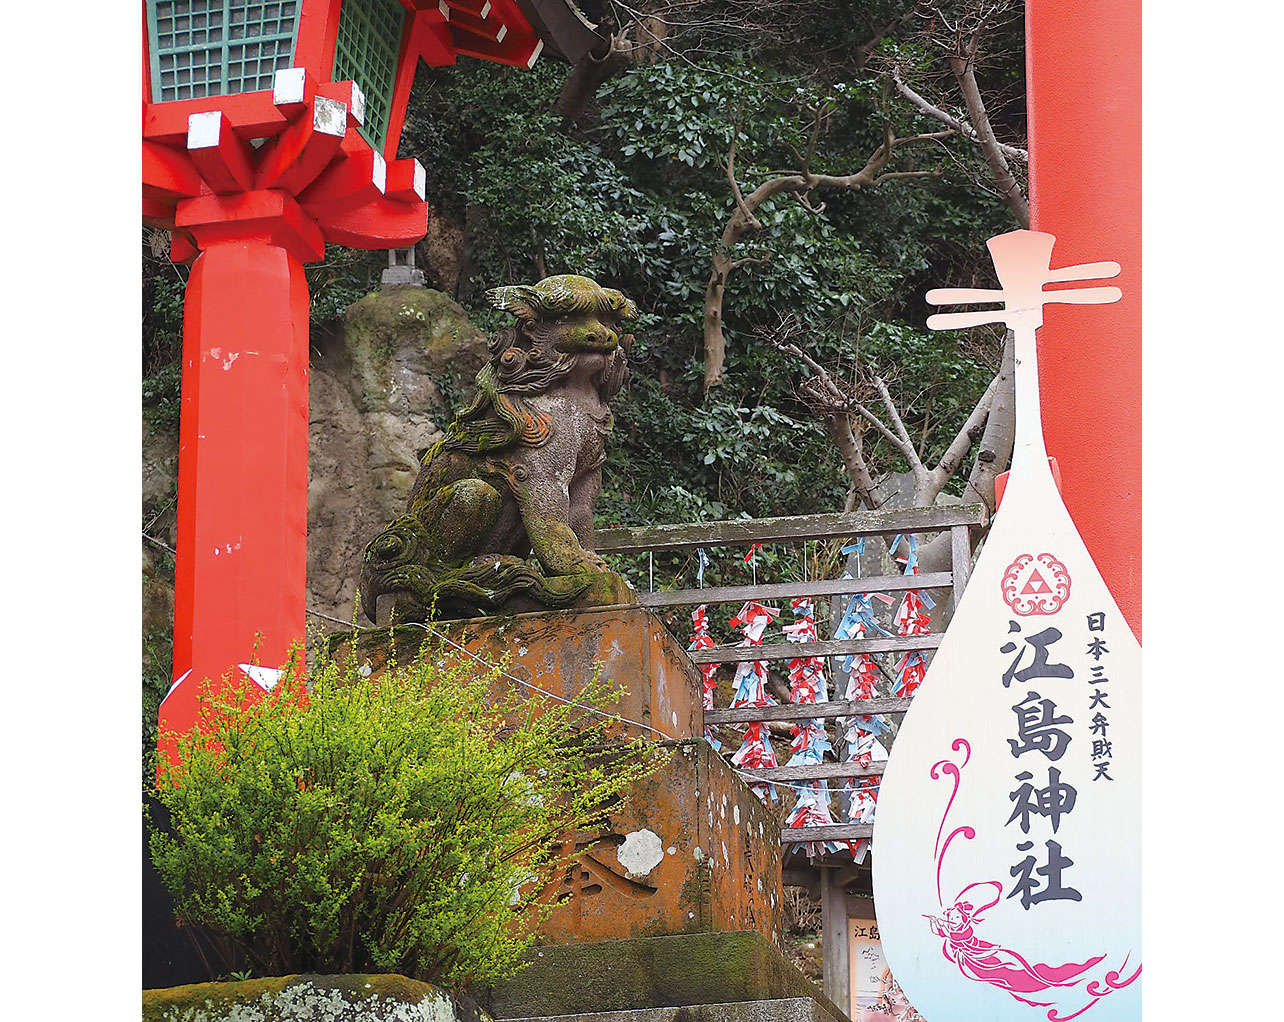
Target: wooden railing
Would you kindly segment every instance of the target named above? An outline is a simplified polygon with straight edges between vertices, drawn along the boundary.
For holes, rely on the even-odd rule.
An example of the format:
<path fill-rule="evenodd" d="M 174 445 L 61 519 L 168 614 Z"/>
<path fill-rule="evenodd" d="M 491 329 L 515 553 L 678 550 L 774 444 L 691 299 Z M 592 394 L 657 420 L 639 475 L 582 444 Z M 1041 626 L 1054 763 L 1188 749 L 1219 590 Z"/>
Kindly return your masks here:
<path fill-rule="evenodd" d="M 806 596 L 827 597 L 928 590 L 948 592 L 956 606 L 970 573 L 971 549 L 969 530 L 985 523 L 985 509 L 980 505 L 953 505 L 890 511 L 841 513 L 603 530 L 594 536 L 597 553 L 609 555 L 826 540 L 851 541 L 861 537 L 950 532 L 950 570 L 913 575 L 886 575 L 848 579 L 827 579 L 654 591 L 638 594 L 641 606 L 660 609 L 707 604 L 740 604 L 750 600 L 765 602 Z M 694 664 L 729 663 L 935 650 L 940 644 L 941 633 L 922 635 L 720 646 L 691 652 Z M 746 724 L 758 721 L 832 720 L 841 717 L 904 714 L 912 699 L 887 696 L 868 700 L 833 700 L 825 702 L 704 710 L 705 725 Z M 881 775 L 885 764 L 877 760 L 864 767 L 850 761 L 741 770 L 748 781 L 784 782 L 855 778 Z M 872 824 L 845 824 L 781 829 L 781 842 L 787 844 L 871 837 Z"/>

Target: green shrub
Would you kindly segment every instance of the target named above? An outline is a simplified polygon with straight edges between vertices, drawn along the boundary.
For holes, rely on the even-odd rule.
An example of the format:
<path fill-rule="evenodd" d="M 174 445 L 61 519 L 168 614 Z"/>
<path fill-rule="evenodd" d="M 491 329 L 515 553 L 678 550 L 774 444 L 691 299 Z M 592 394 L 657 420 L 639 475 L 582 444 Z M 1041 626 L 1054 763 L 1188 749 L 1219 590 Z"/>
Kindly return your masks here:
<path fill-rule="evenodd" d="M 170 812 L 172 834 L 153 833 L 149 848 L 181 923 L 203 926 L 220 940 L 226 957 L 238 950 L 256 974 L 397 972 L 461 988 L 510 975 L 548 908 L 539 899 L 561 867 L 556 839 L 568 831 L 592 826 L 653 768 L 652 747 L 619 737 L 620 724 L 543 696 L 531 697 L 498 675 L 437 647 L 370 680 L 354 663 L 325 658 L 304 677 L 291 666 L 270 695 L 242 708 L 236 691 L 210 696 L 200 726 L 180 741 L 180 765 L 163 771 L 157 796 Z M 577 697 L 586 704 L 607 705 L 617 693 L 591 678 Z"/>

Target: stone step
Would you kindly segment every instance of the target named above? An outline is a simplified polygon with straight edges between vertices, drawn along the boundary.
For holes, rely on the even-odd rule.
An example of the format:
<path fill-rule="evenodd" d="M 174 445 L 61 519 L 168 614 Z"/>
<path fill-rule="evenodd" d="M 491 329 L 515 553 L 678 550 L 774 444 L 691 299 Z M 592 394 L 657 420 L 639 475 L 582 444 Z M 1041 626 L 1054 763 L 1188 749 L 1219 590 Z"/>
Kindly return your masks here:
<path fill-rule="evenodd" d="M 756 930 L 699 932 L 601 942 L 534 947 L 524 955 L 525 967 L 480 998 L 496 1021 L 535 1020 L 624 1022 L 633 1018 L 653 1022 L 756 1022 L 844 1022 L 846 1015 Z"/>
<path fill-rule="evenodd" d="M 649 1008 L 637 1010 L 598 1011 L 556 1016 L 530 1016 L 509 1020 L 509 1022 L 844 1022 L 844 1017 L 835 1015 L 820 1003 L 810 997 L 790 997 L 764 1000 Z"/>

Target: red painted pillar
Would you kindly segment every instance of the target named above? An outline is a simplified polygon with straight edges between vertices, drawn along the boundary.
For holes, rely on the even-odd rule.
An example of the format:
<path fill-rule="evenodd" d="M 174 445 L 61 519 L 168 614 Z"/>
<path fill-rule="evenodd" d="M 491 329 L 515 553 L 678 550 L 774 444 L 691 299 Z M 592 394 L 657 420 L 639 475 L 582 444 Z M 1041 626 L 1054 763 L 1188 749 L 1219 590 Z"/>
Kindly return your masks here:
<path fill-rule="evenodd" d="M 1122 265 L 1120 302 L 1094 308 L 1091 326 L 1085 326 L 1074 306 L 1047 305 L 1039 342 L 1042 414 L 1048 451 L 1060 464 L 1064 500 L 1103 577 L 1136 635 L 1141 637 L 1141 337 L 1142 267 L 1141 236 L 1141 0 L 1027 0 L 1026 15 L 1030 162 L 1031 228 L 1056 234 L 1054 266 L 1113 259 Z"/>
<path fill-rule="evenodd" d="M 230 196 L 204 196 L 179 204 L 175 221 L 193 235 L 201 248 L 190 273 L 185 303 L 179 463 L 178 550 L 175 580 L 174 684 L 160 708 L 161 735 L 188 731 L 196 720 L 205 679 L 220 685 L 229 677 L 252 693 L 260 689 L 237 665 L 254 662 L 270 668 L 281 666 L 291 645 L 303 639 L 305 622 L 308 416 L 308 291 L 302 261 L 324 255 L 320 234 L 285 193 L 259 191 Z M 172 760 L 174 744 L 162 737 L 162 748 Z"/>

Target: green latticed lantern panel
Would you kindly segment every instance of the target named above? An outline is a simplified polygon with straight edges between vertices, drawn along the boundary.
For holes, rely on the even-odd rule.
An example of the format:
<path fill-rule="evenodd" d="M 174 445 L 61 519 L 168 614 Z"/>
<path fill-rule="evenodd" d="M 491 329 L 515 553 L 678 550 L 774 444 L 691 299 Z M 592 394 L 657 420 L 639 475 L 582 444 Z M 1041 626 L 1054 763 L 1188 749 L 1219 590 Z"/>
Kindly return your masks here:
<path fill-rule="evenodd" d="M 362 133 L 376 150 L 382 150 L 387 130 L 406 9 L 396 0 L 344 0 L 340 14 L 333 74 L 334 81 L 354 81 L 366 97 L 364 127 Z"/>
<path fill-rule="evenodd" d="M 275 71 L 292 66 L 299 0 L 149 0 L 147 7 L 154 101 L 169 101 L 272 89 Z"/>

